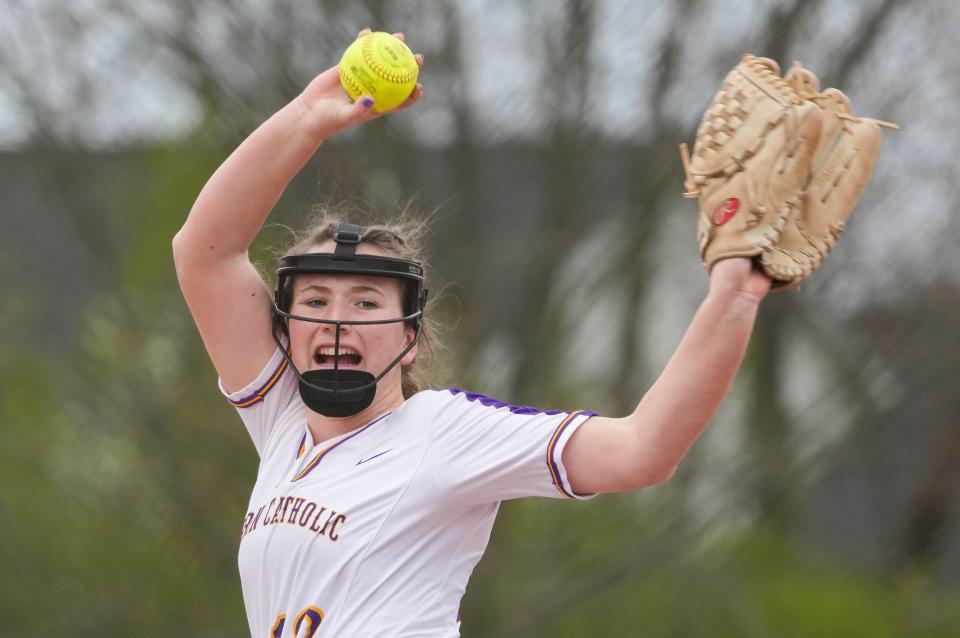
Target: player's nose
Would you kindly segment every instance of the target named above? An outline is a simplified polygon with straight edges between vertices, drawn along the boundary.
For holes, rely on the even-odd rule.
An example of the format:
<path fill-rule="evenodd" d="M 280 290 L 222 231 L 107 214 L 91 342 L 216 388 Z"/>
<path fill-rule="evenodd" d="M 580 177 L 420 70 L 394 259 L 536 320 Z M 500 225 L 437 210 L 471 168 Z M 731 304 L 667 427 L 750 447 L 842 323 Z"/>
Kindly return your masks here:
<path fill-rule="evenodd" d="M 325 319 L 330 320 L 339 321 L 348 320 L 352 318 L 350 315 L 351 311 L 350 301 L 345 298 L 335 297 L 328 302 Z"/>
<path fill-rule="evenodd" d="M 345 311 L 334 306 L 330 310 L 329 315 L 324 319 L 338 323 L 327 323 L 321 324 L 323 330 L 331 334 L 335 334 L 339 330 L 341 335 L 350 333 L 352 330 L 352 326 L 341 322 L 350 318 Z"/>

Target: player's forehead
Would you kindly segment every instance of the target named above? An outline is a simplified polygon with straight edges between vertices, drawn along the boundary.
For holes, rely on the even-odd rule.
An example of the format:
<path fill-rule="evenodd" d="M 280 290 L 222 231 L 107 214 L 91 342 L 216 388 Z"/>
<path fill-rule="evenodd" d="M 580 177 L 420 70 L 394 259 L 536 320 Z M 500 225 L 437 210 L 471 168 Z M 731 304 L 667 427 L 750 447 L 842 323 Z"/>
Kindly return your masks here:
<path fill-rule="evenodd" d="M 322 290 L 338 291 L 365 290 L 377 291 L 384 294 L 401 293 L 401 282 L 393 277 L 373 275 L 346 274 L 303 273 L 294 276 L 292 285 L 294 293 Z M 390 257 L 394 256 L 374 246 L 361 244 L 357 248 L 357 254 Z M 312 246 L 309 252 L 324 253 L 334 253 L 335 245 L 332 239 Z"/>
<path fill-rule="evenodd" d="M 337 292 L 356 290 L 361 291 L 367 290 L 386 294 L 400 291 L 400 281 L 392 277 L 372 275 L 343 274 L 302 273 L 294 276 L 292 286 L 295 294 L 310 291 L 322 291 L 327 290 Z"/>

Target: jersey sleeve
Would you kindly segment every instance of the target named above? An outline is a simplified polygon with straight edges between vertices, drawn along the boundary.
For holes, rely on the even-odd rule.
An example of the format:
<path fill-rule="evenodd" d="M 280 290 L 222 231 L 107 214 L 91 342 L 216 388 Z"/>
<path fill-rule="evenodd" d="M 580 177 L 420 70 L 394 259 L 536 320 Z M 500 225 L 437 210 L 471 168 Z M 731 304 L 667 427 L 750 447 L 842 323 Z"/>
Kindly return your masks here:
<path fill-rule="evenodd" d="M 281 351 L 277 349 L 255 380 L 243 388 L 234 392 L 227 392 L 223 385 L 222 379 L 217 381 L 220 389 L 230 404 L 236 408 L 251 438 L 259 456 L 263 457 L 269 438 L 280 421 L 283 414 L 292 407 L 299 398 L 297 380 Z"/>
<path fill-rule="evenodd" d="M 562 452 L 573 433 L 595 413 L 586 411 L 542 411 L 534 408 L 515 406 L 487 397 L 455 389 L 441 390 L 434 422 L 433 442 L 435 471 L 446 492 L 464 504 L 476 504 L 529 496 L 580 499 L 591 498 L 593 494 L 576 494 L 570 485 L 562 459 Z"/>

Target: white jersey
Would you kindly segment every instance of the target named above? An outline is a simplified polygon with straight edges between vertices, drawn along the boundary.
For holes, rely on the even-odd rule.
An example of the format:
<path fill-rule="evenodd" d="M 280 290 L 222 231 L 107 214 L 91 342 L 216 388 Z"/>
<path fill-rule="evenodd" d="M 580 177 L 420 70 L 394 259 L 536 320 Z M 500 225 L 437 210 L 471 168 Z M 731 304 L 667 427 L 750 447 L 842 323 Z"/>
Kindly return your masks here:
<path fill-rule="evenodd" d="M 529 496 L 584 498 L 571 490 L 561 458 L 569 437 L 592 413 L 545 412 L 510 405 L 456 389 L 421 391 L 399 407 L 348 433 L 313 445 L 295 377 L 278 350 L 256 381 L 227 397 L 238 409 L 262 461 L 241 533 L 239 564 L 244 599 L 253 638 L 317 636 L 356 637 L 454 637 L 459 635 L 458 608 L 470 575 L 486 547 L 500 500 Z"/>

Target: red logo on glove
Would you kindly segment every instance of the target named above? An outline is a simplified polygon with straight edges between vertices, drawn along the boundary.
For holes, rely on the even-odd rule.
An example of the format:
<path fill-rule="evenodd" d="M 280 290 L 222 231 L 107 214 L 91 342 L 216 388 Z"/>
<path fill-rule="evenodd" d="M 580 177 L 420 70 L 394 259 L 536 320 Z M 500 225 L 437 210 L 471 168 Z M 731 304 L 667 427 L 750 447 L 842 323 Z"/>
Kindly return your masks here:
<path fill-rule="evenodd" d="M 719 205 L 715 210 L 713 214 L 713 224 L 717 226 L 721 226 L 731 219 L 739 209 L 740 203 L 737 198 L 728 198 Z"/>

